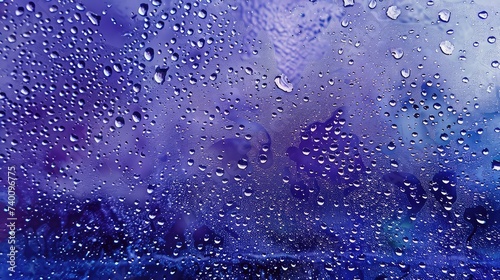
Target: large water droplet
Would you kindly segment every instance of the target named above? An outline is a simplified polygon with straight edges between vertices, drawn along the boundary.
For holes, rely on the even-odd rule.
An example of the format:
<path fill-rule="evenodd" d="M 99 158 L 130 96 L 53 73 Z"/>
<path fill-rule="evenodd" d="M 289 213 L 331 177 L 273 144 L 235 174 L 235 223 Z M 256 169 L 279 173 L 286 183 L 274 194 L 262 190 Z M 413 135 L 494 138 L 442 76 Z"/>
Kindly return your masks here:
<path fill-rule="evenodd" d="M 393 5 L 387 9 L 386 14 L 390 19 L 395 20 L 398 18 L 401 13 L 401 11 L 397 6 Z"/>
<path fill-rule="evenodd" d="M 165 82 L 165 78 L 168 70 L 168 66 L 167 68 L 163 68 L 157 67 L 155 71 L 154 78 L 153 76 L 154 81 L 160 84 L 163 84 Z"/>
<path fill-rule="evenodd" d="M 293 88 L 293 86 L 288 79 L 286 75 L 282 74 L 281 75 L 276 77 L 274 80 L 275 83 L 277 87 L 287 93 L 292 92 Z"/>
<path fill-rule="evenodd" d="M 198 17 L 203 19 L 206 18 L 207 14 L 206 10 L 203 9 L 201 10 L 197 13 Z"/>
<path fill-rule="evenodd" d="M 344 7 L 346 7 L 353 6 L 355 2 L 355 0 L 343 0 Z"/>
<path fill-rule="evenodd" d="M 141 121 L 141 115 L 140 113 L 136 111 L 136 112 L 133 113 L 132 116 L 133 121 L 137 123 Z"/>
<path fill-rule="evenodd" d="M 145 3 L 141 3 L 139 6 L 138 10 L 138 14 L 142 16 L 145 16 L 147 14 L 149 6 Z"/>
<path fill-rule="evenodd" d="M 443 53 L 447 55 L 451 55 L 452 54 L 454 49 L 454 45 L 449 41 L 442 41 L 440 44 L 440 48 Z"/>
<path fill-rule="evenodd" d="M 487 19 L 488 17 L 488 13 L 486 11 L 482 11 L 478 13 L 478 17 L 481 19 Z"/>
<path fill-rule="evenodd" d="M 438 14 L 439 19 L 444 22 L 449 22 L 451 14 L 452 13 L 448 10 L 446 9 L 442 9 L 444 10 L 441 10 Z"/>
<path fill-rule="evenodd" d="M 87 14 L 86 15 L 93 25 L 99 26 L 100 24 L 101 18 L 102 17 L 97 14 L 89 11 L 85 13 Z"/>
<path fill-rule="evenodd" d="M 120 128 L 124 126 L 125 122 L 124 118 L 120 116 L 121 117 L 117 117 L 115 120 L 115 126 L 118 128 Z"/>
<path fill-rule="evenodd" d="M 392 50 L 391 48 L 391 53 L 394 58 L 398 60 L 402 58 L 404 54 L 404 53 L 403 49 L 399 48 L 393 48 Z"/>
<path fill-rule="evenodd" d="M 149 47 L 145 49 L 144 54 L 144 58 L 148 61 L 149 61 L 153 60 L 154 56 L 154 49 L 150 47 Z"/>

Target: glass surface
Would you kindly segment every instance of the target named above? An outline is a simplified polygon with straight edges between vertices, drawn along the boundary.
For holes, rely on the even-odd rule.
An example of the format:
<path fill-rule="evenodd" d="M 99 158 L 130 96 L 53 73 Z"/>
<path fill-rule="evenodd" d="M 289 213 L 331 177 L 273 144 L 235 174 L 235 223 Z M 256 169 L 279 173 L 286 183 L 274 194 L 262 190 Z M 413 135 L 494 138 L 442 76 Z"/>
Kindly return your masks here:
<path fill-rule="evenodd" d="M 280 0 L 260 0 L 26 1 L 0 0 L 0 181 L 0 277 L 6 279 L 500 279 L 500 46 L 500 1 L 492 0 Z"/>

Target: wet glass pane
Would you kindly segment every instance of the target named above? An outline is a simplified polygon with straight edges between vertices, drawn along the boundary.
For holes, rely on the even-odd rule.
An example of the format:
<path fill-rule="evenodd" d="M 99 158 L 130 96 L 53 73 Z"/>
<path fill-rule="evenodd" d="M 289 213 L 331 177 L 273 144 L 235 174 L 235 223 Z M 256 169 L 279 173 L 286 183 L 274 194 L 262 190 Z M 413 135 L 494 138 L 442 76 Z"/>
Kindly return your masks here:
<path fill-rule="evenodd" d="M 500 2 L 491 0 L 224 0 L 58 1 L 0 0 L 0 207 L 0 278 L 5 279 L 500 279 L 500 46 Z"/>

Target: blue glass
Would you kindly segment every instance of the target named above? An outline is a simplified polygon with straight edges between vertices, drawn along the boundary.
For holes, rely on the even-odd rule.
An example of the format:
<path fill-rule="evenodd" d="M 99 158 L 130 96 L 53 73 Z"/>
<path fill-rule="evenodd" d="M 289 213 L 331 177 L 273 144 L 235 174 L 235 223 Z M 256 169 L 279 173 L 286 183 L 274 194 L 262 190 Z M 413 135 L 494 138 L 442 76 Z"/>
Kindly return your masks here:
<path fill-rule="evenodd" d="M 500 35 L 500 2 L 488 0 L 398 0 L 228 0 L 58 1 L 0 0 L 0 157 L 1 161 L 0 220 L 0 278 L 5 279 L 500 279 L 500 49 L 496 40 Z"/>

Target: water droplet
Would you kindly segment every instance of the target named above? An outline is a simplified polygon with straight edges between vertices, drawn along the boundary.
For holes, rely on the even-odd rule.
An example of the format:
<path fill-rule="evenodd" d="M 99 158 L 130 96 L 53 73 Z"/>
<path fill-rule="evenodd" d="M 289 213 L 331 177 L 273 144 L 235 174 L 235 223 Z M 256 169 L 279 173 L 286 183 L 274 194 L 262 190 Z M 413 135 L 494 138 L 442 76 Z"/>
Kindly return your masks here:
<path fill-rule="evenodd" d="M 149 6 L 145 3 L 141 3 L 139 6 L 138 10 L 138 14 L 141 16 L 145 16 L 147 14 Z"/>
<path fill-rule="evenodd" d="M 488 43 L 492 44 L 496 42 L 496 37 L 495 36 L 491 36 L 487 38 Z"/>
<path fill-rule="evenodd" d="M 218 177 L 222 177 L 224 174 L 224 169 L 220 167 L 218 167 L 215 172 Z"/>
<path fill-rule="evenodd" d="M 274 80 L 275 83 L 277 87 L 287 93 L 292 92 L 293 88 L 293 86 L 288 80 L 287 76 L 283 74 L 280 74 L 282 75 L 276 77 Z"/>
<path fill-rule="evenodd" d="M 150 47 L 149 47 L 145 49 L 144 54 L 144 58 L 148 61 L 149 61 L 153 60 L 154 56 L 154 49 Z"/>
<path fill-rule="evenodd" d="M 79 137 L 77 135 L 73 134 L 71 134 L 70 137 L 70 141 L 74 143 L 75 141 L 76 143 L 79 139 Z"/>
<path fill-rule="evenodd" d="M 496 171 L 500 171 L 500 160 L 493 160 L 492 163 L 492 169 Z"/>
<path fill-rule="evenodd" d="M 406 78 L 410 77 L 411 73 L 411 70 L 409 69 L 402 69 L 401 72 L 402 77 Z"/>
<path fill-rule="evenodd" d="M 451 14 L 452 13 L 448 10 L 446 9 L 442 9 L 444 10 L 441 10 L 438 14 L 439 19 L 444 22 L 449 22 Z"/>
<path fill-rule="evenodd" d="M 486 11 L 482 11 L 478 13 L 478 17 L 481 19 L 487 19 L 488 17 L 488 13 Z"/>
<path fill-rule="evenodd" d="M 248 166 L 248 161 L 245 159 L 240 159 L 238 162 L 238 168 L 242 170 L 246 169 Z"/>
<path fill-rule="evenodd" d="M 369 5 L 368 3 L 368 7 L 371 9 L 374 9 L 377 5 L 377 4 L 376 0 L 370 0 Z"/>
<path fill-rule="evenodd" d="M 23 7 L 19 7 L 15 12 L 16 17 L 17 16 L 20 16 L 24 14 L 24 9 Z"/>
<path fill-rule="evenodd" d="M 10 34 L 12 35 L 9 35 L 7 39 L 8 39 L 8 42 L 12 43 L 16 42 L 17 39 L 15 34 Z"/>
<path fill-rule="evenodd" d="M 353 6 L 354 6 L 355 2 L 355 0 L 343 0 L 344 6 L 344 7 Z"/>
<path fill-rule="evenodd" d="M 141 121 L 141 114 L 139 112 L 135 111 L 134 113 L 133 111 L 132 117 L 133 121 L 137 123 Z"/>
<path fill-rule="evenodd" d="M 442 41 L 440 44 L 440 48 L 443 53 L 447 55 L 451 55 L 452 54 L 454 49 L 454 45 L 449 41 Z"/>
<path fill-rule="evenodd" d="M 106 77 L 110 77 L 112 74 L 112 68 L 109 66 L 105 66 L 103 70 L 103 72 Z"/>
<path fill-rule="evenodd" d="M 87 14 L 86 15 L 93 25 L 99 26 L 100 24 L 101 18 L 102 17 L 97 14 L 89 11 L 85 13 Z"/>
<path fill-rule="evenodd" d="M 115 127 L 120 128 L 124 126 L 125 122 L 124 118 L 122 117 L 117 117 L 115 120 Z"/>
<path fill-rule="evenodd" d="M 207 15 L 207 14 L 206 10 L 202 9 L 203 10 L 200 10 L 197 14 L 199 18 L 205 19 Z"/>
<path fill-rule="evenodd" d="M 58 7 L 57 5 L 53 5 L 49 7 L 49 12 L 54 13 L 58 11 Z"/>
<path fill-rule="evenodd" d="M 168 68 L 163 68 L 157 67 L 155 71 L 154 78 L 153 76 L 154 81 L 158 83 L 159 84 L 163 84 L 165 82 L 165 78 L 168 70 Z"/>
<path fill-rule="evenodd" d="M 403 49 L 399 48 L 393 48 L 392 50 L 391 48 L 391 53 L 394 58 L 398 60 L 402 58 L 404 54 L 404 53 Z"/>
<path fill-rule="evenodd" d="M 30 3 L 26 4 L 26 10 L 30 12 L 33 12 L 35 9 L 35 3 L 33 2 L 28 2 Z"/>
<path fill-rule="evenodd" d="M 133 91 L 133 92 L 137 93 L 141 91 L 142 86 L 141 85 L 136 83 L 137 84 L 134 84 L 132 89 Z"/>
<path fill-rule="evenodd" d="M 395 20 L 398 18 L 401 13 L 401 11 L 397 6 L 393 5 L 387 9 L 386 15 L 390 18 L 390 19 Z"/>
<path fill-rule="evenodd" d="M 203 48 L 205 44 L 205 40 L 203 38 L 199 40 L 198 39 L 197 46 L 197 47 L 201 49 L 202 48 Z"/>
<path fill-rule="evenodd" d="M 390 142 L 387 146 L 387 148 L 391 151 L 392 151 L 396 149 L 396 144 L 395 146 L 394 142 Z"/>
<path fill-rule="evenodd" d="M 252 187 L 249 187 L 244 190 L 244 195 L 248 197 L 252 196 L 253 192 L 254 191 L 250 188 Z"/>
<path fill-rule="evenodd" d="M 119 64 L 114 64 L 113 66 L 113 70 L 118 73 L 122 72 L 122 70 L 123 70 L 121 65 Z"/>
<path fill-rule="evenodd" d="M 265 154 L 260 154 L 259 157 L 259 161 L 262 165 L 263 164 L 267 163 L 268 159 L 268 156 Z"/>
<path fill-rule="evenodd" d="M 403 250 L 400 248 L 396 248 L 395 250 L 395 254 L 398 256 L 402 256 L 403 254 Z"/>

